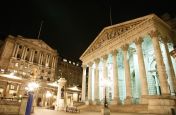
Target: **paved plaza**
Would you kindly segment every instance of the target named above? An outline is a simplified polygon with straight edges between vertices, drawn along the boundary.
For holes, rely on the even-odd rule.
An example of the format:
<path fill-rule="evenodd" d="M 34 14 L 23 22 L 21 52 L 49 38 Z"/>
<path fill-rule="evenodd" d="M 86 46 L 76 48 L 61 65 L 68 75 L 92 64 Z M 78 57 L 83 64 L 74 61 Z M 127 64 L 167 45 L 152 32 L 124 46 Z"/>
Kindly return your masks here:
<path fill-rule="evenodd" d="M 70 113 L 62 111 L 56 111 L 47 109 L 39 108 L 35 108 L 34 113 L 31 115 L 101 115 L 101 112 L 90 112 L 82 111 L 79 113 Z M 158 115 L 156 114 L 149 114 L 135 113 L 111 113 L 111 115 Z"/>

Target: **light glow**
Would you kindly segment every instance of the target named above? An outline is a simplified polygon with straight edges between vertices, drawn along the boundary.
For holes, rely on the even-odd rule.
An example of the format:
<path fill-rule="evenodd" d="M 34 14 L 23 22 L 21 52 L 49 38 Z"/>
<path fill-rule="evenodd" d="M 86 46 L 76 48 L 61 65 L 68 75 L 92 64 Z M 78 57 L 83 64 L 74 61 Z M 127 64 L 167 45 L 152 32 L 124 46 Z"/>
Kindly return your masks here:
<path fill-rule="evenodd" d="M 37 89 L 38 87 L 39 89 L 39 84 L 35 82 L 30 82 L 26 88 L 24 88 L 28 91 L 33 91 Z"/>

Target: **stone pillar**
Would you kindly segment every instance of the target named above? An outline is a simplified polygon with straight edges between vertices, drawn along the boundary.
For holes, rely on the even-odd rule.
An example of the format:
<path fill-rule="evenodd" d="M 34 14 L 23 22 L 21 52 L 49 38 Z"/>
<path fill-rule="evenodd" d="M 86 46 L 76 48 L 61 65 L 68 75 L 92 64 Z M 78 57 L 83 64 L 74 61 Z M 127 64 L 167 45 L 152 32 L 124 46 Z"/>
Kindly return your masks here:
<path fill-rule="evenodd" d="M 88 64 L 89 68 L 88 81 L 88 103 L 89 105 L 92 101 L 92 63 L 90 63 Z"/>
<path fill-rule="evenodd" d="M 118 51 L 116 50 L 115 49 L 112 53 L 113 59 L 113 77 L 114 91 L 114 95 L 113 99 L 112 104 L 118 104 L 119 100 L 119 95 L 118 82 L 118 66 L 117 62 L 118 64 L 117 59 L 117 55 Z"/>
<path fill-rule="evenodd" d="M 31 61 L 33 62 L 34 61 L 35 51 L 34 49 L 33 52 Z"/>
<path fill-rule="evenodd" d="M 24 59 L 25 49 L 24 45 L 22 51 L 21 60 L 23 60 Z"/>
<path fill-rule="evenodd" d="M 9 95 L 10 83 L 8 81 L 7 84 L 5 92 L 5 96 L 6 98 L 10 96 Z"/>
<path fill-rule="evenodd" d="M 49 54 L 48 59 L 48 66 L 49 68 L 50 60 L 51 56 Z"/>
<path fill-rule="evenodd" d="M 86 65 L 81 66 L 83 67 L 83 71 L 82 80 L 82 98 L 81 98 L 83 103 L 84 101 L 85 103 L 86 90 Z"/>
<path fill-rule="evenodd" d="M 176 81 L 175 76 L 175 74 L 173 66 L 170 55 L 167 43 L 167 38 L 164 39 L 164 44 L 166 55 L 166 61 L 167 59 L 166 63 L 168 68 L 168 79 L 169 81 L 168 82 L 170 83 L 170 87 L 171 95 L 175 95 L 176 88 L 175 79 Z"/>
<path fill-rule="evenodd" d="M 95 100 L 95 104 L 99 104 L 100 103 L 99 90 L 99 66 L 98 68 L 100 60 L 101 59 L 96 59 L 95 62 L 95 74 L 94 79 L 95 77 L 94 82 L 94 94 Z"/>
<path fill-rule="evenodd" d="M 17 84 L 17 88 L 16 91 L 17 91 L 16 95 L 19 96 L 20 84 Z"/>
<path fill-rule="evenodd" d="M 33 61 L 32 60 L 33 50 L 31 49 L 30 53 L 29 62 Z"/>
<path fill-rule="evenodd" d="M 103 58 L 103 75 L 104 83 L 107 79 L 107 74 L 108 76 L 107 71 L 107 60 L 108 62 L 107 58 L 108 60 L 108 55 L 104 55 Z M 105 97 L 105 93 L 107 97 L 107 88 L 105 92 L 105 89 L 103 90 L 104 94 L 103 92 L 103 97 Z M 104 85 L 104 89 L 106 87 L 107 87 L 105 83 Z"/>
<path fill-rule="evenodd" d="M 25 115 L 26 109 L 28 98 L 29 97 L 23 97 L 21 101 L 19 112 L 19 115 Z"/>
<path fill-rule="evenodd" d="M 43 53 L 41 53 L 41 58 L 40 63 L 42 66 L 43 58 Z"/>
<path fill-rule="evenodd" d="M 27 49 L 29 48 L 25 48 L 24 58 L 22 59 L 26 60 L 27 53 Z"/>
<path fill-rule="evenodd" d="M 66 90 L 65 86 L 67 81 L 66 82 L 65 78 L 60 78 L 58 81 L 58 90 L 57 94 L 56 105 L 55 110 L 60 110 L 58 111 L 63 110 L 64 110 L 66 106 L 66 100 L 65 102 L 66 98 Z"/>
<path fill-rule="evenodd" d="M 19 49 L 19 45 L 17 43 L 17 48 L 15 54 L 15 58 L 17 58 L 17 56 Z"/>
<path fill-rule="evenodd" d="M 144 97 L 148 95 L 148 88 L 147 81 L 146 72 L 144 60 L 143 55 L 142 48 L 142 44 L 143 38 L 139 37 L 141 38 L 136 39 L 135 44 L 136 44 L 136 48 L 138 59 L 139 72 L 139 76 L 141 85 L 141 102 L 140 103 L 144 104 L 145 102 L 146 104 L 145 99 Z"/>
<path fill-rule="evenodd" d="M 17 46 L 16 42 L 13 50 L 12 57 L 15 57 L 15 53 L 17 49 L 18 44 Z"/>
<path fill-rule="evenodd" d="M 41 52 L 39 52 L 38 64 L 40 65 L 41 57 Z"/>
<path fill-rule="evenodd" d="M 122 46 L 122 48 L 124 57 L 124 61 L 123 64 L 124 62 L 125 75 L 126 89 L 126 97 L 125 104 L 131 104 L 131 82 L 130 69 L 128 60 L 127 55 L 128 51 L 127 53 L 128 49 L 128 45 L 126 45 Z"/>
<path fill-rule="evenodd" d="M 47 66 L 48 60 L 48 54 L 46 54 L 45 66 Z"/>
<path fill-rule="evenodd" d="M 152 41 L 154 49 L 154 52 L 156 60 L 157 66 L 157 70 L 159 77 L 160 84 L 161 88 L 161 94 L 164 95 L 169 95 L 170 91 L 169 93 L 169 88 L 168 83 L 166 77 L 167 76 L 165 66 L 164 64 L 162 55 L 159 42 L 158 36 L 158 32 L 156 31 L 151 31 L 150 34 Z"/>

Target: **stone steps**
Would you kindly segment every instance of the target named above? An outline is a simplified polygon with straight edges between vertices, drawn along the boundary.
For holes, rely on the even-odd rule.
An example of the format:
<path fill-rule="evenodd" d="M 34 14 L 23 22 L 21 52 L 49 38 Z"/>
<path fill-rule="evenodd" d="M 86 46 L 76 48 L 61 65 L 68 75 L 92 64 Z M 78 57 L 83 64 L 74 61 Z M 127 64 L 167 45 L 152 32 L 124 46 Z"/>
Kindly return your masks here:
<path fill-rule="evenodd" d="M 109 105 L 109 108 L 111 112 L 130 112 L 134 113 L 132 112 L 137 113 L 147 113 L 148 109 L 148 106 L 146 105 Z M 103 107 L 105 106 L 102 105 L 81 105 L 83 106 L 79 106 L 79 109 L 82 111 L 87 111 L 96 112 L 100 112 Z"/>

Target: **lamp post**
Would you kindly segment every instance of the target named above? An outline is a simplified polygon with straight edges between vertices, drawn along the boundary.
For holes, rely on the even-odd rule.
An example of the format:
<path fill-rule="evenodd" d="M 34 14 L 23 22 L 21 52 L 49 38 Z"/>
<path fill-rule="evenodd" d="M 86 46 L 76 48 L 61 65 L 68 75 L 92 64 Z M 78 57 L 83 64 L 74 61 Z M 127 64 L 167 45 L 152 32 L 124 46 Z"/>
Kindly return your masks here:
<path fill-rule="evenodd" d="M 27 91 L 28 95 L 28 99 L 26 109 L 25 115 L 30 115 L 32 110 L 33 101 L 34 97 L 34 92 L 37 88 L 38 90 L 39 84 L 34 81 L 29 83 L 28 84 L 26 88 L 25 88 Z M 34 108 L 33 107 L 33 109 L 34 109 Z"/>
<path fill-rule="evenodd" d="M 110 109 L 108 108 L 108 104 L 106 94 L 106 87 L 110 85 L 108 80 L 105 79 L 104 82 L 105 88 L 104 86 L 105 93 L 104 102 L 104 106 L 101 110 L 101 114 L 104 115 L 110 115 Z"/>

